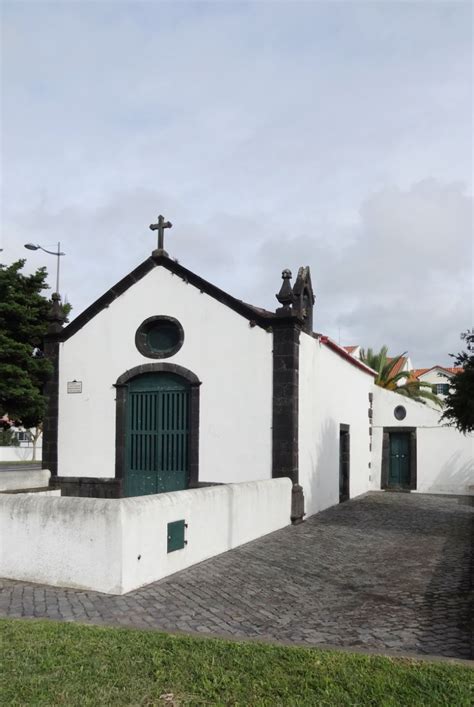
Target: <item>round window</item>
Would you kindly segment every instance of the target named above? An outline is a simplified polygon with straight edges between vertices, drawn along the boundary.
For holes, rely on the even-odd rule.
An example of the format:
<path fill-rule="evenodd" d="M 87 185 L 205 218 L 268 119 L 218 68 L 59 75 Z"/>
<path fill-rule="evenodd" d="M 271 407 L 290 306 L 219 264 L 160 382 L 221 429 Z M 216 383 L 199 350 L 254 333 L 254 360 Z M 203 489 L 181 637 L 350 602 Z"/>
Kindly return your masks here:
<path fill-rule="evenodd" d="M 135 342 L 138 350 L 145 356 L 151 358 L 166 358 L 175 354 L 182 346 L 184 339 L 184 331 L 182 326 L 177 319 L 167 316 L 154 316 L 147 319 L 141 324 L 136 333 Z"/>
<path fill-rule="evenodd" d="M 401 420 L 405 419 L 406 415 L 406 409 L 403 405 L 399 405 L 395 407 L 394 411 L 394 415 L 397 420 Z"/>

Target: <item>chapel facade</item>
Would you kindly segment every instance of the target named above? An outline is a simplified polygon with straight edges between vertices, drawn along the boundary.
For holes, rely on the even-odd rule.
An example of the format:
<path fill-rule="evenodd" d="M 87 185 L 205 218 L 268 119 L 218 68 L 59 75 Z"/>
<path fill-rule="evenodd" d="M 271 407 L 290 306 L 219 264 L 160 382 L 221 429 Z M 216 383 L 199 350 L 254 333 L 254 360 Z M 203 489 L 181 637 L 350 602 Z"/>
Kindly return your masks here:
<path fill-rule="evenodd" d="M 109 498 L 163 493 L 206 485 L 289 477 L 293 484 L 292 521 L 296 522 L 313 513 L 376 488 L 406 486 L 412 490 L 421 489 L 420 460 L 423 448 L 418 430 L 428 411 L 419 412 L 420 404 L 410 402 L 408 419 L 397 420 L 392 413 L 399 402 L 397 394 L 377 391 L 377 411 L 374 406 L 374 372 L 326 336 L 314 331 L 314 295 L 309 267 L 300 268 L 293 284 L 290 271 L 284 269 L 276 309 L 271 313 L 238 300 L 169 257 L 164 249 L 162 232 L 157 250 L 64 328 L 57 299 L 53 303 L 50 332 L 45 343 L 45 353 L 54 364 L 55 372 L 47 386 L 48 410 L 44 425 L 43 466 L 52 472 L 52 485 L 64 494 Z M 390 466 L 390 433 L 399 446 L 405 433 L 408 446 L 404 482 Z M 410 425 L 410 417 L 419 421 Z"/>

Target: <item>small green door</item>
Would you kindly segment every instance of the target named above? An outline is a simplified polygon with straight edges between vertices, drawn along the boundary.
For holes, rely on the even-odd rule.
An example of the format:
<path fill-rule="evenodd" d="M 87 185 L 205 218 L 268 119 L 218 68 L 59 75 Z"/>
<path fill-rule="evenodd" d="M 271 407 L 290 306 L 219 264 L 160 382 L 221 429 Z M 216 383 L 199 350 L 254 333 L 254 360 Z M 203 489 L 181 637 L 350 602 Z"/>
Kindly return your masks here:
<path fill-rule="evenodd" d="M 389 487 L 394 488 L 410 488 L 410 433 L 390 433 L 389 473 Z"/>
<path fill-rule="evenodd" d="M 139 376 L 130 382 L 128 388 L 126 419 L 126 459 L 123 490 L 124 496 L 137 496 L 186 489 L 189 484 L 188 449 L 189 435 L 189 388 L 187 382 L 178 376 L 166 373 L 152 373 Z"/>
<path fill-rule="evenodd" d="M 340 432 L 339 457 L 339 503 L 349 500 L 350 496 L 350 440 L 349 425 L 340 425 Z"/>

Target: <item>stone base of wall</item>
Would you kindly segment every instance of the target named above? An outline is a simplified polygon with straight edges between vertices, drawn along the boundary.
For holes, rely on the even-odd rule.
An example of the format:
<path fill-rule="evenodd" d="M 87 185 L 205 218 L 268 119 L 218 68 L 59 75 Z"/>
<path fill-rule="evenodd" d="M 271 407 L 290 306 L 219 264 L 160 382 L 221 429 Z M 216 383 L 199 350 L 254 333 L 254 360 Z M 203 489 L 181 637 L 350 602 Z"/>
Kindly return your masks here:
<path fill-rule="evenodd" d="M 91 498 L 102 498 L 109 499 L 121 497 L 121 485 L 120 480 L 112 478 L 78 477 L 64 477 L 59 476 L 50 478 L 50 489 L 60 489 L 62 496 L 67 496 Z"/>
<path fill-rule="evenodd" d="M 60 489 L 62 496 L 93 498 L 122 498 L 121 484 L 120 480 L 108 478 L 84 477 L 63 477 L 59 476 L 51 478 L 50 485 L 50 489 Z M 196 488 L 203 488 L 222 484 L 218 482 L 198 482 Z"/>

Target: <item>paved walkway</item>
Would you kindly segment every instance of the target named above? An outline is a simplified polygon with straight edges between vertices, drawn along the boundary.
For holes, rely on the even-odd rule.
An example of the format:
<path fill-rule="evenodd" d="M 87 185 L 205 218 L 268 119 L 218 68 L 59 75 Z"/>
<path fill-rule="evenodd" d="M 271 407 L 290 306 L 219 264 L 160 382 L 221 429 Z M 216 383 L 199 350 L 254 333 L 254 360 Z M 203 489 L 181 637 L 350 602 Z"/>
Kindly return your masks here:
<path fill-rule="evenodd" d="M 310 645 L 330 645 L 406 653 L 415 653 L 472 658 L 472 606 L 470 602 L 471 534 L 474 518 L 474 509 L 469 498 L 377 493 L 330 509 L 311 518 L 302 525 L 284 529 L 119 598 L 88 591 L 55 588 L 4 580 L 0 582 L 0 616 L 32 617 L 219 635 L 231 635 L 239 638 L 258 637 Z"/>

